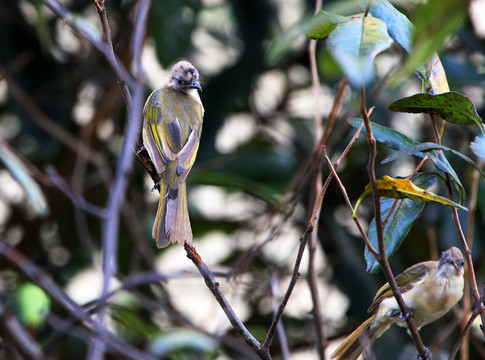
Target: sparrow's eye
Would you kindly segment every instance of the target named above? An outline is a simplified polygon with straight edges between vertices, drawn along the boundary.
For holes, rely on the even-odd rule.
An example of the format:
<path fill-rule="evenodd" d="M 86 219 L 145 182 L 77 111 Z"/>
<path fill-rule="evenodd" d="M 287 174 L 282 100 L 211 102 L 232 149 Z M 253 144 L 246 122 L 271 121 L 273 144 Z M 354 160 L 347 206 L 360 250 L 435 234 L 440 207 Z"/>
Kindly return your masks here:
<path fill-rule="evenodd" d="M 181 85 L 183 81 L 182 80 L 181 78 L 178 78 L 177 81 L 179 85 Z"/>

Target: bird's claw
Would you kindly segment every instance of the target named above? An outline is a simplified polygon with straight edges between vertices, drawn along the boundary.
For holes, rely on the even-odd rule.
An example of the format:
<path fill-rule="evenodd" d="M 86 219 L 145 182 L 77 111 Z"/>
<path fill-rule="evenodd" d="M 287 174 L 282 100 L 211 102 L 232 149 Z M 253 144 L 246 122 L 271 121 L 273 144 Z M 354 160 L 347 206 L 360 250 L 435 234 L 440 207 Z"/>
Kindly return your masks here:
<path fill-rule="evenodd" d="M 399 316 L 400 318 L 401 319 L 405 321 L 410 317 L 414 317 L 414 316 L 411 310 L 409 308 L 406 315 L 403 315 L 401 312 Z"/>
<path fill-rule="evenodd" d="M 432 355 L 429 349 L 427 348 L 425 348 L 423 354 L 420 354 L 416 356 L 416 360 L 430 360 L 432 359 Z"/>
<path fill-rule="evenodd" d="M 143 146 L 139 148 L 136 152 L 137 156 L 138 155 L 142 152 L 146 150 L 147 149 Z"/>
<path fill-rule="evenodd" d="M 154 190 L 158 190 L 160 187 L 161 183 L 161 179 L 152 187 L 151 191 L 153 192 Z"/>

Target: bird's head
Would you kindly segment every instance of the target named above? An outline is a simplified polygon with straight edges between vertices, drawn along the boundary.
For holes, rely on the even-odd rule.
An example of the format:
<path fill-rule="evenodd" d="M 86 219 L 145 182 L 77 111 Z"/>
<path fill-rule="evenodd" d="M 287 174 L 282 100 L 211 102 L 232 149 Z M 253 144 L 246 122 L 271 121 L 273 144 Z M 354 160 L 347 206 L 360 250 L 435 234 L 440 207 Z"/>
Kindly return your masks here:
<path fill-rule="evenodd" d="M 451 248 L 443 252 L 440 257 L 439 262 L 439 267 L 440 271 L 443 271 L 447 273 L 454 272 L 458 273 L 462 272 L 463 267 L 464 263 L 464 259 L 461 251 L 456 247 L 451 247 Z"/>
<path fill-rule="evenodd" d="M 196 68 L 190 63 L 186 61 L 180 61 L 173 66 L 172 71 L 170 82 L 168 83 L 168 87 L 174 90 L 182 92 L 186 92 L 191 89 L 196 89 L 202 91 L 202 89 L 199 83 L 199 74 Z"/>

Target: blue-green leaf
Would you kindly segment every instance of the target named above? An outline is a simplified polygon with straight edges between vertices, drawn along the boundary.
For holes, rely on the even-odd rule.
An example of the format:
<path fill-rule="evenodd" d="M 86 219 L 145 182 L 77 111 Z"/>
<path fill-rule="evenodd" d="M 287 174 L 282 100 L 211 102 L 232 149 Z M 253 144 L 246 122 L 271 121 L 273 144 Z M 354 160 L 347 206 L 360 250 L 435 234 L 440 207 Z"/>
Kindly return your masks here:
<path fill-rule="evenodd" d="M 334 30 L 328 35 L 327 42 L 327 47 L 348 77 L 350 82 L 353 86 L 360 87 L 373 80 L 375 72 L 373 65 L 374 58 L 391 45 L 392 41 L 387 31 L 386 24 L 379 19 L 368 16 L 364 18 L 362 14 L 351 17 L 345 21 L 338 24 Z"/>
<path fill-rule="evenodd" d="M 371 4 L 369 11 L 372 16 L 385 22 L 387 26 L 387 29 L 392 39 L 398 43 L 409 53 L 411 48 L 413 26 L 407 17 L 400 12 L 390 3 L 386 0 L 373 0 Z M 359 0 L 362 10 L 366 10 L 369 0 Z"/>
<path fill-rule="evenodd" d="M 418 145 L 419 143 L 399 132 L 390 128 L 371 122 L 374 138 L 379 142 L 387 146 L 392 149 L 401 150 Z M 412 154 L 420 158 L 424 158 L 428 153 L 428 158 L 432 161 L 437 168 L 445 173 L 449 174 L 452 180 L 460 194 L 460 204 L 464 201 L 465 195 L 464 188 L 459 179 L 458 176 L 442 152 L 434 150 L 426 153 L 421 151 Z M 352 119 L 348 122 L 354 127 L 359 128 L 363 120 L 361 119 Z M 366 133 L 365 127 L 363 127 L 361 132 Z"/>
<path fill-rule="evenodd" d="M 381 214 L 381 218 L 383 222 L 388 216 L 390 217 L 384 227 L 384 238 L 386 250 L 386 254 L 388 258 L 394 254 L 403 242 L 420 212 L 424 209 L 425 203 L 406 199 L 397 200 L 395 209 L 390 216 L 389 213 L 396 199 L 380 198 Z M 432 174 L 426 174 L 422 173 L 415 177 L 412 182 L 421 188 L 426 189 L 432 186 L 436 181 L 436 175 Z M 367 265 L 367 271 L 371 273 L 376 273 L 380 271 L 381 267 L 375 258 L 366 247 L 364 255 Z M 375 220 L 374 218 L 369 226 L 368 237 L 371 244 L 377 251 L 378 243 Z"/>
<path fill-rule="evenodd" d="M 457 151 L 445 146 L 430 142 L 421 143 L 398 151 L 393 153 L 381 161 L 381 165 L 382 164 L 388 163 L 397 159 L 403 156 L 414 155 L 419 152 L 428 152 L 434 150 L 441 150 L 448 151 L 461 158 L 468 164 L 478 171 L 485 179 L 485 175 L 477 164 L 472 160 L 463 154 Z"/>

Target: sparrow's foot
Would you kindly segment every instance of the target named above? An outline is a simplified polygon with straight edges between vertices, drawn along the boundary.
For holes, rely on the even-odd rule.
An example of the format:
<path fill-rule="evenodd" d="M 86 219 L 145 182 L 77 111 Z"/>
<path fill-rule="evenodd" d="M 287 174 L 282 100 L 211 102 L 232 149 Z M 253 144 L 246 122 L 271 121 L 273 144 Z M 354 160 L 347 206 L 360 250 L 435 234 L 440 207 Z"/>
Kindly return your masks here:
<path fill-rule="evenodd" d="M 400 319 L 404 320 L 405 321 L 410 317 L 414 317 L 413 313 L 411 309 L 408 309 L 406 316 L 405 314 L 404 316 L 401 312 L 399 315 Z"/>
<path fill-rule="evenodd" d="M 391 315 L 392 317 L 399 316 L 399 319 L 406 321 L 409 317 L 413 317 L 414 316 L 412 310 L 408 308 L 407 310 L 408 310 L 406 315 L 403 315 L 399 308 L 391 312 Z"/>
<path fill-rule="evenodd" d="M 427 348 L 425 348 L 423 354 L 420 354 L 416 356 L 416 360 L 430 360 L 432 359 L 432 355 L 429 349 Z"/>
<path fill-rule="evenodd" d="M 158 190 L 160 187 L 161 183 L 161 179 L 152 187 L 151 191 Z"/>

